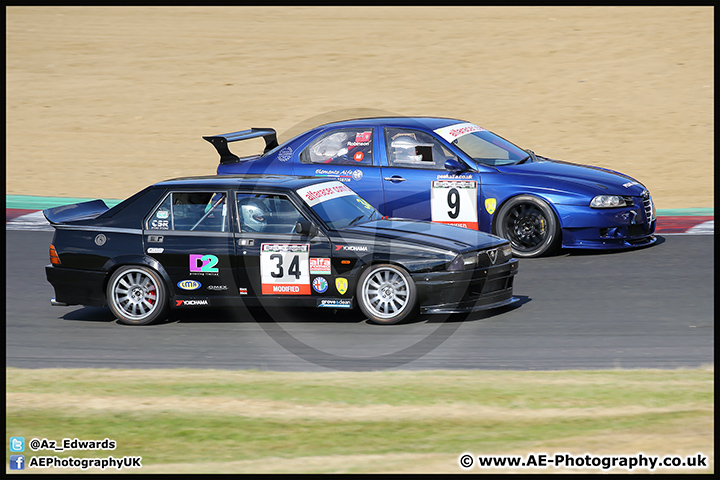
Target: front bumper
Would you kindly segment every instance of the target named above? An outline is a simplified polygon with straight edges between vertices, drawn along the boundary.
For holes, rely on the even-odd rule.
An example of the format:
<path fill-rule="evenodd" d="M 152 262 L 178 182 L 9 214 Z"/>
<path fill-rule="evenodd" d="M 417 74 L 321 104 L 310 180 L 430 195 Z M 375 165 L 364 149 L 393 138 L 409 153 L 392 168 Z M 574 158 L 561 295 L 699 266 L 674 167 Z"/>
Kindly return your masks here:
<path fill-rule="evenodd" d="M 420 306 L 420 313 L 435 314 L 445 314 L 466 313 L 496 308 L 512 304 L 520 300 L 513 296 L 513 280 L 518 270 L 518 260 L 513 258 L 504 264 L 464 271 L 450 272 L 438 272 L 426 274 L 418 274 L 413 276 L 417 287 Z"/>
<path fill-rule="evenodd" d="M 560 216 L 562 228 L 562 247 L 567 248 L 604 249 L 617 249 L 637 247 L 650 245 L 656 242 L 654 234 L 657 221 L 646 212 L 643 205 L 603 210 L 589 207 L 558 205 L 558 212 Z"/>

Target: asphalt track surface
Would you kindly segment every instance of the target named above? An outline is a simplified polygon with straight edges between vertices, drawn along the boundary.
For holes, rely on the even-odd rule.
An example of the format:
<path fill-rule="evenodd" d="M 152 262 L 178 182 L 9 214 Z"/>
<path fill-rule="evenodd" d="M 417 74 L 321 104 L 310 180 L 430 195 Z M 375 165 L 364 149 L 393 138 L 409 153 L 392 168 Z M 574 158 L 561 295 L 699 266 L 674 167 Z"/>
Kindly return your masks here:
<path fill-rule="evenodd" d="M 566 252 L 551 258 L 521 260 L 514 293 L 521 299 L 517 306 L 490 313 L 447 316 L 422 316 L 412 323 L 389 326 L 371 325 L 358 313 L 305 310 L 287 311 L 195 309 L 175 314 L 164 324 L 142 327 L 122 326 L 105 308 L 50 306 L 53 291 L 44 273 L 52 231 L 6 231 L 6 366 L 28 368 L 175 368 L 276 370 L 280 371 L 484 369 L 539 370 L 642 368 L 691 368 L 714 363 L 714 235 L 660 235 L 658 243 L 649 248 L 613 253 Z"/>

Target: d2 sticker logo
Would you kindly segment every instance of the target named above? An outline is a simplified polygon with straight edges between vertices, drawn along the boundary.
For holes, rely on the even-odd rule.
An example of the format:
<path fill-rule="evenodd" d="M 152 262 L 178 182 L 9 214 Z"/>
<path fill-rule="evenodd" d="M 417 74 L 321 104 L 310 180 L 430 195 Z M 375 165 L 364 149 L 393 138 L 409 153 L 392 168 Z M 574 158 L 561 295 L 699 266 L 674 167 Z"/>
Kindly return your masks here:
<path fill-rule="evenodd" d="M 216 273 L 218 272 L 218 268 L 215 267 L 219 261 L 217 257 L 213 255 L 205 255 L 191 254 L 189 257 L 189 267 L 191 272 Z"/>

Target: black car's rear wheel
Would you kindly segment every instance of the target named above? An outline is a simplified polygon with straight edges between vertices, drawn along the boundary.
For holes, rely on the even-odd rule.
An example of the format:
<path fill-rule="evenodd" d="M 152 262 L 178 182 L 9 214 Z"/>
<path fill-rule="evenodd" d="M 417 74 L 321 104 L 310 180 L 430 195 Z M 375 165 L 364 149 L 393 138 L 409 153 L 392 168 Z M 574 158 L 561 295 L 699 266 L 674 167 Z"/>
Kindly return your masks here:
<path fill-rule="evenodd" d="M 495 233 L 500 236 L 510 241 L 515 256 L 528 258 L 552 254 L 557 248 L 560 241 L 560 231 L 558 222 L 552 209 L 547 203 L 536 197 L 528 195 L 522 195 L 513 198 L 503 205 L 496 216 L 495 225 Z"/>
<path fill-rule="evenodd" d="M 361 310 L 372 322 L 380 324 L 395 324 L 405 319 L 414 312 L 417 300 L 416 287 L 408 272 L 401 268 L 390 264 L 378 264 L 367 268 L 360 277 L 357 286 L 357 299 Z"/>
<path fill-rule="evenodd" d="M 148 267 L 140 266 L 123 266 L 113 273 L 108 283 L 107 290 L 107 302 L 114 315 L 118 318 L 121 323 L 132 325 L 146 325 L 151 324 L 161 319 L 167 308 L 167 293 L 165 285 L 158 273 Z"/>

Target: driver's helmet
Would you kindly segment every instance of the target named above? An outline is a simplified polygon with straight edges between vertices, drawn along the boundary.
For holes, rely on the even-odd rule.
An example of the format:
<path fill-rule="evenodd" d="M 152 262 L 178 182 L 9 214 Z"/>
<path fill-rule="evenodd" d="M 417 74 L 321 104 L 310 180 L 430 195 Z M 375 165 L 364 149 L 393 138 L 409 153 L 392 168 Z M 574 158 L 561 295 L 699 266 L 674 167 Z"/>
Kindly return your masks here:
<path fill-rule="evenodd" d="M 267 225 L 267 214 L 262 203 L 258 199 L 248 198 L 240 201 L 239 206 L 242 232 L 260 232 L 264 231 Z"/>
<path fill-rule="evenodd" d="M 393 140 L 390 145 L 390 153 L 395 162 L 418 162 L 422 161 L 423 157 L 416 147 L 421 146 L 432 146 L 430 145 L 422 144 L 412 137 L 406 135 L 402 135 Z"/>

